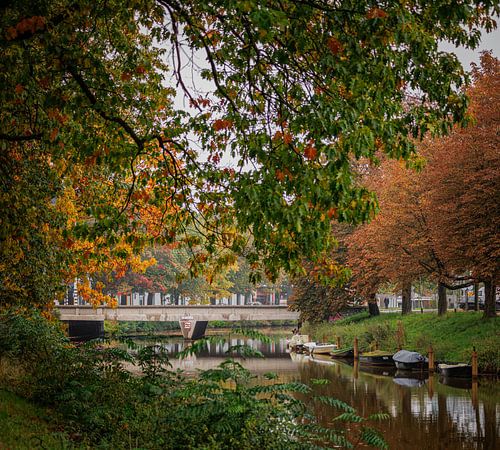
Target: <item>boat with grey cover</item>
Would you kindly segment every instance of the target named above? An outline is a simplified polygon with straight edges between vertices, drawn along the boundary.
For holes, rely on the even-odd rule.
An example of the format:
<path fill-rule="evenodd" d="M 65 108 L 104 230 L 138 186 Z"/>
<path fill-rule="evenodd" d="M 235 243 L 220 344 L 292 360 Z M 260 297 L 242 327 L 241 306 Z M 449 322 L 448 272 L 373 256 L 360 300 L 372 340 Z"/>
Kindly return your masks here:
<path fill-rule="evenodd" d="M 416 370 L 420 371 L 428 369 L 428 358 L 424 356 L 419 353 L 406 350 L 401 350 L 393 355 L 393 359 L 396 365 L 399 370 Z"/>

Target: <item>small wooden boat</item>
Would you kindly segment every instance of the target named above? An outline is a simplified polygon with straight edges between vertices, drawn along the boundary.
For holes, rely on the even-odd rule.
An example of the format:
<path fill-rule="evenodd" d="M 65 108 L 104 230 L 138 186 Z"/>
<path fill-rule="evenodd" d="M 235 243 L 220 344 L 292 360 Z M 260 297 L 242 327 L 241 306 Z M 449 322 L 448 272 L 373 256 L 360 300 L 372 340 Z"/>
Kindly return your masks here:
<path fill-rule="evenodd" d="M 343 358 L 350 359 L 354 357 L 354 351 L 352 347 L 351 347 L 346 348 L 333 350 L 330 352 L 331 357 L 334 358 Z"/>
<path fill-rule="evenodd" d="M 325 354 L 329 355 L 331 351 L 336 349 L 337 348 L 336 344 L 310 342 L 309 342 L 304 344 L 304 346 L 310 354 Z"/>
<path fill-rule="evenodd" d="M 424 356 L 417 352 L 413 352 L 405 350 L 399 350 L 393 357 L 396 367 L 400 370 L 419 371 L 423 371 L 428 370 L 428 359 Z"/>
<path fill-rule="evenodd" d="M 438 364 L 438 369 L 440 373 L 443 377 L 450 378 L 472 378 L 472 366 L 467 364 Z"/>
<path fill-rule="evenodd" d="M 376 351 L 365 353 L 359 354 L 359 363 L 362 365 L 394 367 L 396 362 L 392 359 L 393 353 L 376 350 Z"/>

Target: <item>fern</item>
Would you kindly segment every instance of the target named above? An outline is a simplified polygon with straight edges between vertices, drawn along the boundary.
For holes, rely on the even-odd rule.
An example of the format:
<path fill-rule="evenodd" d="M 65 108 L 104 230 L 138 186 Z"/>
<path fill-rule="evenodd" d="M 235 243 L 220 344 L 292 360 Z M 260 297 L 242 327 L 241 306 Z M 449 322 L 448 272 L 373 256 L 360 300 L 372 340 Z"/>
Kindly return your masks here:
<path fill-rule="evenodd" d="M 320 401 L 320 402 L 338 409 L 345 411 L 345 412 L 355 414 L 355 409 L 346 403 L 332 397 L 322 396 L 317 396 L 313 399 Z"/>
<path fill-rule="evenodd" d="M 367 444 L 373 447 L 381 449 L 389 449 L 388 445 L 385 441 L 382 436 L 378 431 L 368 427 L 363 427 L 361 434 L 361 440 Z"/>
<path fill-rule="evenodd" d="M 325 385 L 330 383 L 330 381 L 326 379 L 312 379 L 310 380 L 311 384 L 316 385 Z"/>
<path fill-rule="evenodd" d="M 381 421 L 387 420 L 390 419 L 391 416 L 387 413 L 374 413 L 376 414 L 372 414 L 367 417 L 368 420 Z"/>
<path fill-rule="evenodd" d="M 333 419 L 334 421 L 338 421 L 356 423 L 360 423 L 366 421 L 364 420 L 367 420 L 360 416 L 355 413 L 351 413 L 347 412 L 338 416 Z"/>

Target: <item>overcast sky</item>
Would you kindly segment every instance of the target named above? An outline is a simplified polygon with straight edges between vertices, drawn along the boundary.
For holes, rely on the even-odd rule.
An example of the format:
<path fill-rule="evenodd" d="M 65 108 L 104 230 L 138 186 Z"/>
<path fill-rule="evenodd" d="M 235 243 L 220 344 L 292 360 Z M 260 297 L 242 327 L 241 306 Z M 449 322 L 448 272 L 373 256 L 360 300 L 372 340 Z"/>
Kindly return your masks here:
<path fill-rule="evenodd" d="M 449 51 L 455 53 L 463 65 L 465 70 L 469 71 L 471 67 L 470 64 L 473 62 L 478 64 L 480 59 L 480 52 L 484 50 L 492 50 L 494 56 L 500 59 L 500 31 L 498 28 L 490 33 L 483 33 L 481 42 L 479 48 L 475 50 L 469 50 L 462 48 L 457 48 L 452 44 L 441 44 L 440 47 L 443 51 Z"/>

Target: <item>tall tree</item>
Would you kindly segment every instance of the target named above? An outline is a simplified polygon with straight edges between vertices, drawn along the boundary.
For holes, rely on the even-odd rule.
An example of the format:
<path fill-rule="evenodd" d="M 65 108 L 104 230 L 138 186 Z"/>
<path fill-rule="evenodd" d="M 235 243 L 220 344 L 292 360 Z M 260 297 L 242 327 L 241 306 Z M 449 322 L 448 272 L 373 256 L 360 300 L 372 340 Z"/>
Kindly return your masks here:
<path fill-rule="evenodd" d="M 496 200 L 500 195 L 500 176 L 498 170 L 500 163 L 500 137 L 497 132 L 500 125 L 500 61 L 487 53 L 483 53 L 480 66 L 475 66 L 473 72 L 474 84 L 468 91 L 471 98 L 470 112 L 472 124 L 464 129 L 455 129 L 448 138 L 430 141 L 428 149 L 424 150 L 429 159 L 428 168 L 425 172 L 426 180 L 430 187 L 429 200 L 435 213 L 430 219 L 433 235 L 436 242 L 442 243 L 439 251 L 443 258 L 455 273 L 485 284 L 485 316 L 495 316 L 495 287 L 498 283 L 500 269 L 500 241 L 498 233 L 498 219 L 500 215 L 500 206 Z"/>
<path fill-rule="evenodd" d="M 357 223 L 369 218 L 375 204 L 373 195 L 353 181 L 351 161 L 363 156 L 373 160 L 377 149 L 394 158 L 409 158 L 416 150 L 412 139 L 432 129 L 442 132 L 463 118 L 467 100 L 460 89 L 466 78 L 455 55 L 438 51 L 437 40 L 447 40 L 473 48 L 479 43 L 479 26 L 491 29 L 500 6 L 493 0 L 386 2 L 340 0 L 332 4 L 321 1 L 277 1 L 263 2 L 148 0 L 137 2 L 74 0 L 5 1 L 0 8 L 0 87 L 1 166 L 16 153 L 32 170 L 15 174 L 3 190 L 22 189 L 16 197 L 19 206 L 30 196 L 29 177 L 41 160 L 50 180 L 79 180 L 74 189 L 93 189 L 97 194 L 74 223 L 59 225 L 61 235 L 95 243 L 101 236 L 108 245 L 121 238 L 137 252 L 147 239 L 178 240 L 196 248 L 202 240 L 189 232 L 196 227 L 202 235 L 206 252 L 193 252 L 192 275 L 228 261 L 221 247 L 247 255 L 251 264 L 262 263 L 269 278 L 275 278 L 281 268 L 297 272 L 304 257 L 312 260 L 323 257 L 333 243 L 330 224 L 323 212 L 335 209 L 339 221 Z M 12 209 L 13 218 L 2 209 L 2 225 L 8 232 L 1 243 L 16 241 L 30 226 L 43 231 L 44 214 L 32 214 L 33 223 L 21 225 L 22 210 Z M 12 252 L 0 269 L 4 290 L 9 290 L 11 262 L 26 259 L 27 252 Z M 158 208 L 159 229 L 148 235 L 143 216 L 148 206 Z M 64 190 L 64 183 L 54 183 L 34 207 L 41 210 Z M 44 278 L 52 256 L 39 253 L 41 259 L 26 276 Z M 205 93 L 190 87 L 187 74 L 195 72 L 208 83 Z M 420 93 L 422 101 L 405 105 L 405 87 Z M 86 172 L 102 177 L 86 185 Z M 254 236 L 252 249 L 246 248 L 248 231 Z M 190 111 L 178 101 L 181 96 L 190 101 Z M 74 176 L 84 166 L 85 173 Z"/>

